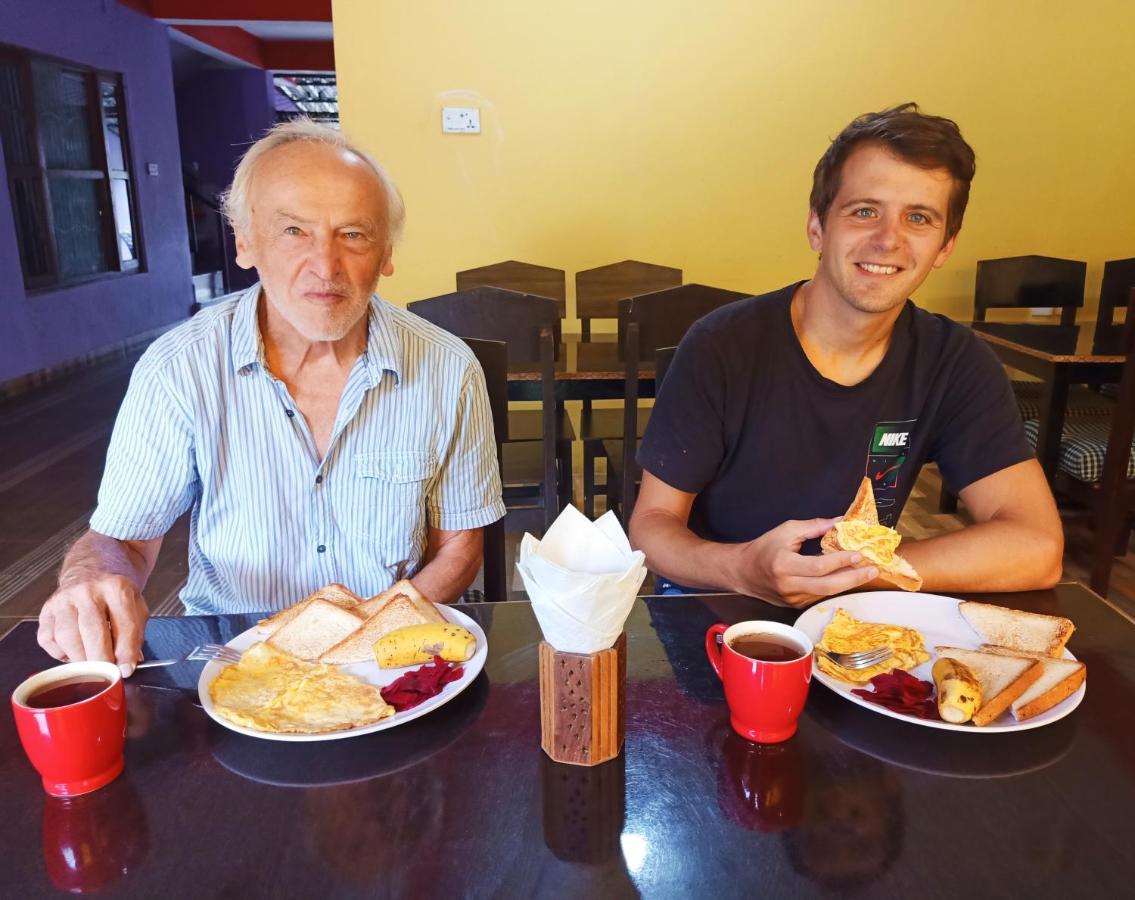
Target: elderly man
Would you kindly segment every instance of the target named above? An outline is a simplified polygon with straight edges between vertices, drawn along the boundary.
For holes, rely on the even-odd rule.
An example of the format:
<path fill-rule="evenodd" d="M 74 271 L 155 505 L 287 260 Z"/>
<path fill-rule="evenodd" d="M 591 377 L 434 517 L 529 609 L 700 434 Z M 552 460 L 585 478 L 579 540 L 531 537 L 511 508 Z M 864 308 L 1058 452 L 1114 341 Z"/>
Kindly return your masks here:
<path fill-rule="evenodd" d="M 238 265 L 256 268 L 261 281 L 238 299 L 203 312 L 159 338 L 138 363 L 117 420 L 90 530 L 67 554 L 57 590 L 40 613 L 39 643 L 57 659 L 113 659 L 128 675 L 139 656 L 147 609 L 142 593 L 165 534 L 178 517 L 190 509 L 189 576 L 180 598 L 191 615 L 280 609 L 326 583 L 340 581 L 364 596 L 388 587 L 399 564 L 407 564 L 419 591 L 437 601 L 453 601 L 471 583 L 481 563 L 483 526 L 504 516 L 484 375 L 464 342 L 375 296 L 379 276 L 393 274 L 392 248 L 405 216 L 399 193 L 382 168 L 338 132 L 303 120 L 278 126 L 250 148 L 238 167 L 224 207 L 235 232 Z"/>
<path fill-rule="evenodd" d="M 817 541 L 848 505 L 865 475 L 871 478 L 882 524 L 894 526 L 924 461 L 936 461 L 947 482 L 958 490 L 976 524 L 939 537 L 903 545 L 902 553 L 922 576 L 927 590 L 1014 590 L 1051 586 L 1061 575 L 1063 535 L 1051 493 L 1029 446 L 1004 372 L 991 352 L 965 327 L 919 309 L 907 298 L 949 257 L 957 240 L 975 168 L 973 152 L 951 120 L 921 114 L 913 103 L 858 118 L 835 139 L 815 169 L 806 234 L 820 261 L 811 280 L 719 309 L 696 324 L 683 340 L 656 405 L 639 456 L 645 475 L 631 526 L 633 541 L 646 552 L 650 565 L 674 586 L 738 591 L 779 604 L 799 605 L 870 582 L 879 574 L 855 552 L 815 555 Z"/>

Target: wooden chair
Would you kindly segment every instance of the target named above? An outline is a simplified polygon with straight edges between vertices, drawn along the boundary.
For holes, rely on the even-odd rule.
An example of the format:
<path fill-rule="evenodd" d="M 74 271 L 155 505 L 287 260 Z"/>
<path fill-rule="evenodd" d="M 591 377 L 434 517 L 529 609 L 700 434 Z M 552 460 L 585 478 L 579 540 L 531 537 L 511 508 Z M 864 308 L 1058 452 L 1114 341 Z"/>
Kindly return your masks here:
<path fill-rule="evenodd" d="M 723 305 L 743 299 L 749 295 L 697 285 L 691 285 L 623 300 L 619 305 L 619 343 L 624 365 L 624 401 L 621 435 L 601 441 L 602 454 L 606 457 L 608 472 L 606 487 L 609 508 L 619 508 L 624 522 L 629 524 L 639 472 L 634 460 L 642 430 L 641 421 L 647 411 L 638 409 L 640 369 L 642 360 L 655 357 L 660 349 L 677 346 L 695 321 Z M 656 395 L 660 383 L 656 374 Z"/>
<path fill-rule="evenodd" d="M 1033 255 L 978 261 L 974 305 L 974 322 L 986 321 L 986 311 L 993 308 L 1013 308 L 1020 309 L 1052 307 L 1061 310 L 1061 325 L 1075 324 L 1076 310 L 1083 306 L 1087 263 L 1080 261 Z"/>
<path fill-rule="evenodd" d="M 1135 505 L 1135 474 L 1132 441 L 1135 430 L 1135 287 L 1128 291 L 1127 317 L 1123 332 L 1123 349 L 1126 356 L 1113 413 L 1111 419 L 1081 420 L 1066 423 L 1060 449 L 1059 465 L 1054 486 L 1059 494 L 1069 497 L 1088 509 L 1093 525 L 1094 539 L 1091 555 L 1090 584 L 1094 591 L 1106 597 L 1114 555 L 1126 553 Z M 1034 423 L 1027 423 L 1027 430 L 1034 439 L 1036 433 Z"/>
<path fill-rule="evenodd" d="M 409 303 L 408 310 L 460 337 L 505 342 L 509 367 L 540 372 L 542 397 L 540 432 L 518 440 L 513 429 L 513 410 L 508 413 L 509 431 L 501 453 L 505 504 L 509 510 L 505 526 L 508 531 L 525 530 L 542 531 L 555 519 L 564 490 L 571 490 L 570 443 L 557 428 L 557 419 L 561 417 L 555 401 L 554 361 L 560 342 L 560 322 L 556 300 L 496 288 L 484 287 Z"/>
<path fill-rule="evenodd" d="M 576 313 L 581 322 L 581 332 L 583 340 L 590 340 L 592 319 L 616 319 L 618 315 L 618 302 L 626 298 L 682 285 L 682 270 L 674 268 L 632 260 L 620 262 L 578 272 L 575 276 L 576 292 Z"/>
<path fill-rule="evenodd" d="M 1074 326 L 1077 310 L 1083 306 L 1087 263 L 1080 261 L 1034 255 L 1021 256 L 977 261 L 973 321 L 985 323 L 987 310 L 1000 308 L 1023 309 L 1052 307 L 1061 311 L 1060 326 L 1044 323 L 1024 326 L 1040 332 Z M 1038 415 L 1043 385 L 1037 381 L 1013 380 L 1011 384 L 1022 419 L 1027 420 Z M 1093 397 L 1085 391 L 1078 391 L 1068 410 L 1069 414 L 1094 414 L 1097 410 Z M 952 514 L 957 511 L 958 496 L 943 481 L 939 497 L 939 512 Z"/>
<path fill-rule="evenodd" d="M 641 439 L 628 440 L 626 436 L 639 433 L 637 419 L 641 411 L 636 403 L 629 400 L 638 393 L 639 368 L 628 353 L 625 365 L 624 439 L 603 442 L 608 462 L 608 475 L 606 492 L 608 509 L 616 510 L 624 529 L 628 529 L 642 474 L 636 458 Z M 656 395 L 660 390 L 677 350 L 677 346 L 658 348 L 655 354 L 655 377 Z M 631 323 L 626 330 L 627 348 L 633 352 L 640 343 L 637 323 Z"/>
<path fill-rule="evenodd" d="M 526 294 L 557 300 L 561 321 L 566 314 L 566 275 L 563 270 L 511 260 L 455 273 L 457 289 L 461 292 L 479 287 L 495 287 Z M 539 441 L 542 434 L 542 411 L 530 409 L 514 409 L 509 412 L 509 442 Z M 571 455 L 571 444 L 576 438 L 574 426 L 560 402 L 558 406 L 560 442 L 557 447 L 561 464 L 566 466 L 565 471 L 570 471 Z M 561 494 L 561 503 L 571 502 L 571 487 L 570 478 Z"/>
<path fill-rule="evenodd" d="M 480 287 L 497 287 L 522 293 L 551 298 L 558 302 L 560 319 L 564 318 L 566 311 L 566 274 L 563 270 L 512 260 L 456 272 L 456 285 L 458 292 Z"/>
<path fill-rule="evenodd" d="M 717 308 L 751 295 L 698 284 L 689 284 L 643 294 L 619 302 L 616 309 L 620 330 L 620 356 L 625 358 L 625 319 L 624 304 L 635 304 L 634 308 L 640 311 L 650 308 L 651 312 L 643 312 L 645 324 L 639 326 L 645 329 L 642 355 L 649 359 L 658 347 L 677 345 L 693 322 Z M 618 441 L 624 437 L 624 409 L 594 409 L 585 404 L 581 416 L 579 434 L 583 444 L 584 511 L 589 516 L 594 517 L 594 498 L 606 487 L 596 482 L 596 460 L 607 455 L 604 446 L 605 442 Z M 649 418 L 649 408 L 636 413 L 637 438 L 641 438 Z"/>
<path fill-rule="evenodd" d="M 1115 323 L 1115 310 L 1125 308 L 1130 290 L 1135 287 L 1135 257 L 1126 259 L 1106 261 L 1104 265 L 1093 344 L 1096 352 L 1107 353 L 1114 347 L 1117 334 L 1122 335 L 1122 328 Z"/>
<path fill-rule="evenodd" d="M 502 448 L 507 439 L 508 417 L 508 395 L 507 376 L 508 372 L 507 345 L 500 341 L 489 341 L 466 338 L 465 342 L 474 353 L 484 373 L 492 417 L 498 465 L 501 469 Z M 484 527 L 483 593 L 486 599 L 499 601 L 508 600 L 505 530 L 505 523 L 502 519 Z"/>

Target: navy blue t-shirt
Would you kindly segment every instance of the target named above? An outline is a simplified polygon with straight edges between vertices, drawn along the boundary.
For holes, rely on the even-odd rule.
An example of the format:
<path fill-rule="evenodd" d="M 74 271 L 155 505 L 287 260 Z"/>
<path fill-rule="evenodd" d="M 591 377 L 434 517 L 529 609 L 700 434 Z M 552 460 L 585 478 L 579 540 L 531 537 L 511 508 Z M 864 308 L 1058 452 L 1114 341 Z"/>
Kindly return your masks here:
<path fill-rule="evenodd" d="M 1032 457 L 1008 379 L 993 352 L 966 327 L 907 302 L 896 323 L 887 353 L 873 372 L 859 384 L 845 387 L 822 376 L 807 359 L 791 323 L 790 303 L 799 284 L 723 307 L 697 321 L 682 341 L 658 397 L 638 455 L 640 466 L 675 489 L 697 494 L 688 525 L 697 536 L 717 542 L 747 542 L 789 519 L 841 516 L 849 506 L 864 475 L 871 477 L 881 522 L 894 527 L 924 462 L 936 461 L 948 485 L 956 491 L 988 475 Z M 818 552 L 818 540 L 805 547 L 805 552 Z"/>

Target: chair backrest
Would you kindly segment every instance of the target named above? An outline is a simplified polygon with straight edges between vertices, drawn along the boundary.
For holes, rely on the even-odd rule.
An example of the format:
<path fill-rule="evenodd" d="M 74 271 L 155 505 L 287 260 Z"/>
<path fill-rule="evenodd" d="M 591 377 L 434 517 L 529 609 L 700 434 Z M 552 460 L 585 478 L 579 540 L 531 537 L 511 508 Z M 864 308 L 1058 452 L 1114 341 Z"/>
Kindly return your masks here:
<path fill-rule="evenodd" d="M 560 344 L 560 320 L 556 302 L 551 299 L 490 287 L 481 287 L 407 304 L 408 310 L 461 338 L 504 342 L 509 366 L 534 363 L 541 376 L 542 422 L 542 461 L 544 476 L 541 492 L 546 527 L 550 527 L 558 513 L 556 440 L 558 416 L 555 395 L 554 361 Z M 507 412 L 503 433 L 507 435 Z"/>
<path fill-rule="evenodd" d="M 456 287 L 459 292 L 479 287 L 496 287 L 518 292 L 554 299 L 558 302 L 560 319 L 566 314 L 566 274 L 563 270 L 512 260 L 456 272 Z"/>
<path fill-rule="evenodd" d="M 1132 438 L 1135 434 L 1135 286 L 1128 290 L 1127 318 L 1123 330 L 1123 348 L 1126 359 L 1123 367 L 1116 400 L 1115 413 L 1109 435 L 1099 486 L 1101 496 L 1107 498 L 1118 497 L 1120 489 L 1126 484 Z"/>
<path fill-rule="evenodd" d="M 619 344 L 624 363 L 623 449 L 621 490 L 623 525 L 627 529 L 633 510 L 638 469 L 635 462 L 639 389 L 639 363 L 644 357 L 655 356 L 656 362 L 668 367 L 677 345 L 693 323 L 706 314 L 722 306 L 752 296 L 743 293 L 699 285 L 685 285 L 670 289 L 625 299 L 619 302 Z M 655 381 L 656 395 L 662 379 L 656 369 Z"/>
<path fill-rule="evenodd" d="M 508 426 L 507 383 L 508 366 L 506 346 L 504 342 L 472 339 L 466 338 L 465 342 L 471 348 L 484 373 L 493 423 L 498 471 L 501 465 L 502 445 L 507 438 Z M 504 519 L 484 527 L 484 592 L 487 598 L 493 600 L 507 600 L 507 572 L 506 565 Z"/>
<path fill-rule="evenodd" d="M 584 339 L 590 338 L 590 323 L 593 318 L 612 319 L 617 318 L 619 301 L 629 297 L 681 285 L 683 272 L 679 269 L 632 260 L 620 262 L 578 272 L 575 276 L 577 316 L 581 319 L 581 328 Z"/>
<path fill-rule="evenodd" d="M 1083 305 L 1087 264 L 1080 261 L 1033 255 L 978 261 L 974 303 L 974 321 L 984 321 L 986 310 L 992 308 L 1036 308 L 1051 307 L 1061 309 L 1061 324 L 1074 325 L 1076 309 Z"/>
<path fill-rule="evenodd" d="M 690 284 L 631 297 L 619 302 L 618 307 L 620 357 L 626 359 L 624 340 L 627 324 L 633 318 L 638 324 L 639 340 L 638 359 L 649 359 L 660 348 L 678 345 L 694 322 L 719 307 L 747 298 L 750 294 L 696 284 Z"/>
<path fill-rule="evenodd" d="M 1101 285 L 1094 340 L 1094 345 L 1101 353 L 1103 348 L 1109 345 L 1108 333 L 1115 328 L 1115 310 L 1125 308 L 1127 304 L 1130 290 L 1135 287 L 1135 257 L 1126 259 L 1105 261 Z"/>
<path fill-rule="evenodd" d="M 557 301 L 552 299 L 493 287 L 480 287 L 409 303 L 406 309 L 459 337 L 506 342 L 510 366 L 519 363 L 536 363 L 540 361 L 540 329 L 548 328 L 552 336 L 554 359 L 561 340 L 561 323 Z"/>

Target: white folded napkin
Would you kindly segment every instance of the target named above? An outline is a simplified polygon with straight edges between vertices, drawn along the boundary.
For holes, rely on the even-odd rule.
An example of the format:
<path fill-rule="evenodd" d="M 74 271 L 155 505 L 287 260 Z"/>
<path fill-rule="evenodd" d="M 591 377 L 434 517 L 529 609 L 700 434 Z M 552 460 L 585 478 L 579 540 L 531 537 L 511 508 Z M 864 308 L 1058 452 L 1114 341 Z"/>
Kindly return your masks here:
<path fill-rule="evenodd" d="M 570 504 L 562 512 L 541 541 L 526 533 L 522 540 L 517 565 L 545 639 L 560 652 L 593 653 L 611 647 L 618 638 L 646 574 L 645 557 L 641 551 L 633 551 L 616 517 L 609 511 L 593 523 Z"/>

